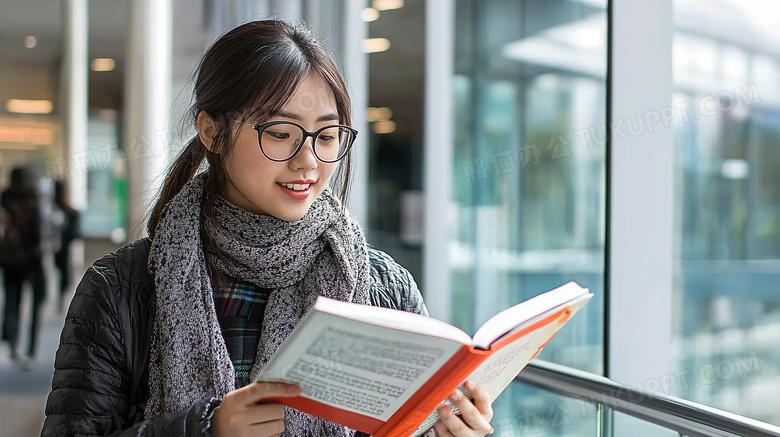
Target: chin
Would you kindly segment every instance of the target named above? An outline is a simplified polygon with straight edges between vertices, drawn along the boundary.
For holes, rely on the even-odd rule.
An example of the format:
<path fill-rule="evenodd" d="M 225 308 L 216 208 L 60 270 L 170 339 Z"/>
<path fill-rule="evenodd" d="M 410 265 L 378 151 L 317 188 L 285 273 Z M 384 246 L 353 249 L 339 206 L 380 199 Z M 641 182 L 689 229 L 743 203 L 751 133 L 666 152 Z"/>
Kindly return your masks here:
<path fill-rule="evenodd" d="M 298 220 L 302 219 L 308 210 L 308 208 L 304 209 L 306 210 L 300 211 L 288 211 L 284 213 L 277 215 L 277 218 L 290 222 L 298 221 Z"/>

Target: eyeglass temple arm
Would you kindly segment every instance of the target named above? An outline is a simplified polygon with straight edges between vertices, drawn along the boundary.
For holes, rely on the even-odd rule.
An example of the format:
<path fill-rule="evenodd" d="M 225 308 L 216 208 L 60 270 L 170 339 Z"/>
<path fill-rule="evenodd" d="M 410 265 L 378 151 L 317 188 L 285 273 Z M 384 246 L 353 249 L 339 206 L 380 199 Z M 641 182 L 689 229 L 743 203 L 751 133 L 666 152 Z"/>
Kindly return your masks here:
<path fill-rule="evenodd" d="M 240 120 L 234 119 L 235 120 L 232 120 L 236 122 L 252 128 L 255 129 L 257 128 L 257 126 L 244 122 Z"/>

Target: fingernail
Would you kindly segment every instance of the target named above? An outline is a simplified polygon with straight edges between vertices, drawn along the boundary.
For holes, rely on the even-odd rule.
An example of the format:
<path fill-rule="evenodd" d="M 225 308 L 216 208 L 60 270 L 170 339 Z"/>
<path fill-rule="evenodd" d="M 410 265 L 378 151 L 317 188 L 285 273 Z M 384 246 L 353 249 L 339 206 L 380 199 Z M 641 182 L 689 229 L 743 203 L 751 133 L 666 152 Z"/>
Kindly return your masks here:
<path fill-rule="evenodd" d="M 474 390 L 475 388 L 475 384 L 472 380 L 466 382 L 465 387 L 469 390 Z"/>
<path fill-rule="evenodd" d="M 460 400 L 463 395 L 462 395 L 461 391 L 456 389 L 450 394 L 449 399 L 454 402 Z"/>
<path fill-rule="evenodd" d="M 491 425 L 491 427 L 488 433 L 489 434 L 493 434 L 495 430 Z"/>

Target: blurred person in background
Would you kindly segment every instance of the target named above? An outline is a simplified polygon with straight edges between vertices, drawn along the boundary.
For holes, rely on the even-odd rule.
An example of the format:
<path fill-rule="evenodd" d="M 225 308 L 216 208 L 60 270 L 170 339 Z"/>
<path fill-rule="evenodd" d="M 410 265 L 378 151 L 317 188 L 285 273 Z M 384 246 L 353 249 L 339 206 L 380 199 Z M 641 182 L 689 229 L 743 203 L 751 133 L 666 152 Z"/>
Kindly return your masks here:
<path fill-rule="evenodd" d="M 71 282 L 70 273 L 70 250 L 73 240 L 80 237 L 79 230 L 79 213 L 70 206 L 68 199 L 67 185 L 64 180 L 55 180 L 54 185 L 54 203 L 51 220 L 53 232 L 51 236 L 54 253 L 54 264 L 60 272 L 58 303 L 58 308 L 61 313 L 64 309 L 65 297 L 69 290 Z"/>
<path fill-rule="evenodd" d="M 5 305 L 3 313 L 2 339 L 9 343 L 11 359 L 19 362 L 22 368 L 29 369 L 35 357 L 39 323 L 40 310 L 46 296 L 45 281 L 41 253 L 41 214 L 39 206 L 39 199 L 34 174 L 27 167 L 16 167 L 11 171 L 10 186 L 0 197 L 0 203 L 7 217 L 5 222 L 2 245 L 2 263 L 5 291 Z M 30 283 L 33 292 L 27 359 L 21 359 L 17 347 L 21 315 L 20 310 L 24 283 Z"/>
<path fill-rule="evenodd" d="M 412 275 L 388 255 L 368 246 L 360 226 L 344 208 L 350 172 L 350 150 L 357 133 L 350 125 L 351 109 L 347 88 L 332 58 L 307 29 L 278 21 L 260 21 L 244 24 L 223 35 L 208 49 L 196 73 L 191 119 L 199 130 L 172 165 L 148 224 L 149 237 L 128 245 L 96 262 L 85 274 L 70 305 L 58 348 L 52 388 L 47 401 L 43 437 L 120 432 L 122 436 L 280 436 L 357 437 L 365 434 L 265 399 L 301 394 L 296 385 L 252 383 L 318 296 L 428 314 Z M 488 394 L 476 384 L 469 384 L 474 403 L 456 389 L 451 398 L 461 415 L 442 405 L 434 433 L 444 437 L 483 436 L 491 431 L 492 408 Z M 340 188 L 341 197 L 331 192 L 331 178 L 338 167 Z M 199 171 L 205 159 L 208 169 Z"/>

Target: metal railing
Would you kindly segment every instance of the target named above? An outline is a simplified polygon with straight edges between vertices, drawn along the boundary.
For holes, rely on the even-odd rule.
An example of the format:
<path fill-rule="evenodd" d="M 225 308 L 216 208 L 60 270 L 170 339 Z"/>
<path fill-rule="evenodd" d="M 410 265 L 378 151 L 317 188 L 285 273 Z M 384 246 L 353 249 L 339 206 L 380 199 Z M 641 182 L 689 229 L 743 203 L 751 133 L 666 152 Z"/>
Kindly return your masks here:
<path fill-rule="evenodd" d="M 780 427 L 772 425 L 714 408 L 662 394 L 645 392 L 616 382 L 608 378 L 560 365 L 535 359 L 517 376 L 516 381 L 567 397 L 581 400 L 617 411 L 677 432 L 680 436 L 701 437 L 723 437 L 746 436 L 751 437 L 774 436 L 780 437 Z M 611 417 L 603 417 L 607 422 L 600 427 L 600 434 L 610 436 Z"/>

